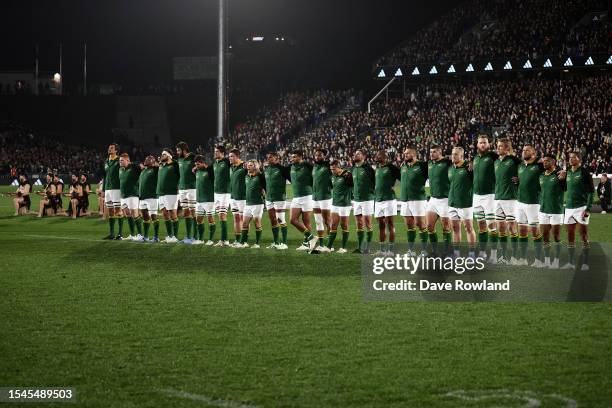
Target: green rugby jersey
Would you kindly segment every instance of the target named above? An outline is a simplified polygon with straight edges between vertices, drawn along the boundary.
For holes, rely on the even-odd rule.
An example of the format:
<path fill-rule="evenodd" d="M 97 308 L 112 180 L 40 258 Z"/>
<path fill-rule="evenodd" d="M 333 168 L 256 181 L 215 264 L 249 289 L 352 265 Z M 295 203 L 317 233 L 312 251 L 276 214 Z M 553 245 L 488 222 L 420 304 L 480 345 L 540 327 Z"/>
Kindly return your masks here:
<path fill-rule="evenodd" d="M 259 205 L 264 203 L 264 192 L 266 189 L 266 181 L 265 177 L 262 173 L 258 172 L 253 175 L 247 173 L 245 177 L 246 199 L 246 205 Z"/>
<path fill-rule="evenodd" d="M 586 206 L 586 210 L 590 211 L 593 199 L 593 194 L 594 190 L 592 177 L 589 171 L 582 166 L 579 166 L 575 171 L 570 168 L 567 169 L 566 181 L 567 187 L 566 201 L 565 206 L 570 209 Z"/>
<path fill-rule="evenodd" d="M 214 193 L 223 194 L 230 193 L 230 164 L 228 158 L 224 158 L 219 160 L 215 160 L 213 164 L 214 180 Z"/>
<path fill-rule="evenodd" d="M 542 172 L 539 177 L 540 191 L 541 191 L 539 200 L 540 208 L 540 212 L 548 214 L 563 214 L 563 204 L 565 191 L 567 187 L 565 180 L 560 180 L 558 177 L 558 171 L 556 168 L 552 173 Z"/>
<path fill-rule="evenodd" d="M 196 193 L 196 202 L 201 203 L 214 202 L 214 174 L 212 166 L 208 166 L 207 168 L 203 169 L 198 169 L 195 174 L 196 182 L 195 181 Z"/>
<path fill-rule="evenodd" d="M 538 163 L 534 160 L 533 162 L 529 163 L 522 162 L 518 168 L 518 176 L 519 180 L 518 191 L 518 201 L 525 204 L 539 204 L 540 186 L 539 176 L 544 170 L 542 163 Z"/>
<path fill-rule="evenodd" d="M 110 157 L 105 161 L 104 170 L 105 170 L 104 183 L 103 190 L 120 190 L 119 169 L 119 158 L 118 156 L 114 159 L 110 159 Z"/>
<path fill-rule="evenodd" d="M 497 153 L 490 151 L 481 155 L 477 153 L 473 161 L 473 194 L 481 195 L 494 194 L 496 181 L 495 178 L 495 171 L 494 164 L 498 157 Z"/>
<path fill-rule="evenodd" d="M 156 189 L 157 191 L 158 167 L 147 167 L 141 171 L 139 178 L 139 199 L 143 200 L 146 199 L 152 199 L 157 198 Z"/>
<path fill-rule="evenodd" d="M 285 201 L 286 197 L 286 181 L 290 179 L 290 173 L 289 168 L 278 164 L 270 164 L 264 169 L 264 173 L 266 181 L 266 198 L 268 201 L 275 202 Z"/>
<path fill-rule="evenodd" d="M 448 203 L 449 207 L 460 208 L 467 208 L 472 207 L 473 190 L 474 184 L 473 179 L 474 175 L 473 171 L 469 171 L 468 162 L 464 161 L 460 164 L 451 166 L 448 171 L 448 176 L 450 184 L 449 187 Z"/>
<path fill-rule="evenodd" d="M 399 169 L 394 165 L 389 162 L 386 164 L 377 166 L 375 173 L 375 201 L 378 202 L 386 201 L 395 199 L 395 195 L 394 188 L 395 182 L 401 178 Z"/>
<path fill-rule="evenodd" d="M 135 197 L 139 197 L 139 188 L 138 183 L 140 172 L 140 168 L 131 162 L 126 168 L 120 167 L 119 171 L 120 187 L 121 198 Z"/>
<path fill-rule="evenodd" d="M 292 187 L 293 196 L 294 198 L 312 195 L 312 186 L 313 182 L 312 173 L 312 165 L 304 161 L 300 163 L 291 165 L 290 175 Z"/>
<path fill-rule="evenodd" d="M 351 206 L 352 195 L 353 179 L 351 174 L 348 170 L 344 170 L 340 175 L 332 175 L 332 183 L 333 187 L 332 192 L 332 206 L 345 207 Z"/>
<path fill-rule="evenodd" d="M 518 157 L 510 155 L 506 155 L 503 159 L 499 158 L 496 160 L 494 165 L 495 171 L 495 200 L 513 200 L 517 199 L 517 186 L 511 179 L 518 176 L 518 167 L 521 161 Z"/>
<path fill-rule="evenodd" d="M 178 163 L 173 161 L 170 163 L 160 163 L 158 173 L 157 192 L 156 192 L 158 196 L 171 195 L 178 195 L 179 172 Z"/>
<path fill-rule="evenodd" d="M 426 200 L 425 191 L 425 184 L 428 177 L 428 166 L 426 162 L 420 161 L 415 161 L 412 163 L 403 162 L 400 168 L 400 201 L 411 201 Z"/>
<path fill-rule="evenodd" d="M 246 196 L 245 183 L 245 177 L 247 172 L 242 161 L 239 162 L 239 163 L 230 167 L 230 186 L 231 198 L 235 200 L 245 200 Z"/>
<path fill-rule="evenodd" d="M 353 200 L 357 202 L 369 201 L 374 200 L 375 174 L 374 170 L 371 165 L 362 162 L 362 163 L 354 165 L 351 170 L 353 181 Z"/>
<path fill-rule="evenodd" d="M 436 161 L 429 160 L 428 165 L 428 176 L 430 184 L 430 196 L 436 198 L 447 198 L 449 191 L 449 182 L 448 173 L 451 166 L 452 168 L 452 161 L 447 158 L 443 158 Z"/>
<path fill-rule="evenodd" d="M 313 166 L 312 174 L 313 180 L 313 200 L 317 201 L 326 200 L 332 198 L 331 192 L 332 186 L 332 175 L 330 170 L 328 161 L 323 161 L 319 162 L 315 162 Z"/>
<path fill-rule="evenodd" d="M 179 183 L 179 190 L 196 189 L 196 177 L 193 171 L 192 171 L 195 165 L 195 157 L 193 153 L 188 153 L 185 158 L 179 158 L 178 160 L 179 172 L 180 176 Z"/>

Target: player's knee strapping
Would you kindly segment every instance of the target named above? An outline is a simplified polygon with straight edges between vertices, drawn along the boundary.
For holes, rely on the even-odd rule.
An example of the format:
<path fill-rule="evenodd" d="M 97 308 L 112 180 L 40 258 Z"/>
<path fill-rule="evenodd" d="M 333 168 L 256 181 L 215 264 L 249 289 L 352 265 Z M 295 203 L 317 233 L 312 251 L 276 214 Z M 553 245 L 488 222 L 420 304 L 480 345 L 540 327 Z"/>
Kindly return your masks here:
<path fill-rule="evenodd" d="M 316 226 L 317 231 L 324 231 L 325 227 L 323 216 L 322 214 L 314 214 L 314 215 Z"/>

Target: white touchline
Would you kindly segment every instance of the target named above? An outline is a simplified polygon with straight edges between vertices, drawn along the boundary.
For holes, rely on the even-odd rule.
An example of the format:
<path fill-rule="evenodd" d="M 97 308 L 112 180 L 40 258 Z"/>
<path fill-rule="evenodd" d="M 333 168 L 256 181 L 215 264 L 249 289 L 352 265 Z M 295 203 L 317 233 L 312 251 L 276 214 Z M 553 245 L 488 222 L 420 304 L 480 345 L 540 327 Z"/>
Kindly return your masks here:
<path fill-rule="evenodd" d="M 178 390 L 170 389 L 160 389 L 159 391 L 171 396 L 193 400 L 203 402 L 209 405 L 224 408 L 260 408 L 259 406 L 244 404 L 239 402 L 228 400 L 215 399 L 204 395 L 190 393 Z"/>
<path fill-rule="evenodd" d="M 534 392 L 525 390 L 492 389 L 494 390 L 459 390 L 451 391 L 445 394 L 446 397 L 452 397 L 467 401 L 480 401 L 494 399 L 510 399 L 519 400 L 526 403 L 519 408 L 536 408 L 542 406 L 542 400 L 550 399 L 559 401 L 565 403 L 564 408 L 577 408 L 579 404 L 574 400 L 558 394 L 538 394 Z"/>
<path fill-rule="evenodd" d="M 118 242 L 116 241 L 106 241 L 99 239 L 91 239 L 74 237 L 56 236 L 52 235 L 34 234 L 22 234 L 21 237 L 41 238 L 45 238 L 63 240 L 73 240 L 85 242 L 94 242 L 98 243 L 111 242 Z M 137 245 L 142 244 L 138 242 L 122 241 L 123 243 L 127 242 L 130 246 L 132 244 Z M 168 248 L 168 246 L 157 245 L 160 247 Z M 151 247 L 153 246 L 148 246 Z"/>
<path fill-rule="evenodd" d="M 24 234 L 20 236 L 26 237 L 37 238 L 48 238 L 53 239 L 72 240 L 83 241 L 92 242 L 104 242 L 100 240 L 89 239 L 74 237 L 54 236 L 54 235 L 32 234 Z"/>

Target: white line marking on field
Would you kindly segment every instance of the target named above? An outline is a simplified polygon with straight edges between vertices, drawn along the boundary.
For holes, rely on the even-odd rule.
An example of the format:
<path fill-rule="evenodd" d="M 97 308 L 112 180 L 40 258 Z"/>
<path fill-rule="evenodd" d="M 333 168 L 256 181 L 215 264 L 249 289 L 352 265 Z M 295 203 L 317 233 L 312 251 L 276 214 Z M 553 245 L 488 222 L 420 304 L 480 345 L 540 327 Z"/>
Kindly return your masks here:
<path fill-rule="evenodd" d="M 558 394 L 539 394 L 531 391 L 523 390 L 494 389 L 496 390 L 459 390 L 451 391 L 445 394 L 446 397 L 451 397 L 460 399 L 466 401 L 471 401 L 476 402 L 495 399 L 502 400 L 517 400 L 517 403 L 524 403 L 520 406 L 514 405 L 514 407 L 521 408 L 536 408 L 542 406 L 542 400 L 554 400 L 564 404 L 563 408 L 577 408 L 578 404 L 575 400 Z M 502 406 L 494 405 L 498 408 L 503 408 Z"/>
<path fill-rule="evenodd" d="M 91 242 L 103 242 L 100 240 L 88 239 L 84 238 L 72 237 L 60 236 L 36 234 L 25 234 L 21 235 L 24 237 L 41 238 L 58 239 L 65 240 L 73 240 Z"/>
<path fill-rule="evenodd" d="M 160 391 L 171 396 L 203 402 L 209 405 L 224 408 L 259 408 L 258 406 L 245 404 L 236 401 L 216 399 L 204 395 L 196 394 L 188 393 L 188 392 L 171 389 L 160 389 Z"/>

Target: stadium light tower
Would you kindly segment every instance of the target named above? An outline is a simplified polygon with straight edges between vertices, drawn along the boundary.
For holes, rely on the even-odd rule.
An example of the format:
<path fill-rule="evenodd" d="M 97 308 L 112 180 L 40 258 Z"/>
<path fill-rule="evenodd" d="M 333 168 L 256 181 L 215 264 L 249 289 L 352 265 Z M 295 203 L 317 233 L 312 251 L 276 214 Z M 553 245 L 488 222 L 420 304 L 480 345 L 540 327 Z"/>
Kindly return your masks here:
<path fill-rule="evenodd" d="M 217 99 L 218 97 L 217 135 L 217 139 L 222 140 L 224 133 L 225 111 L 225 0 L 218 0 L 219 6 L 218 38 L 218 92 Z"/>

